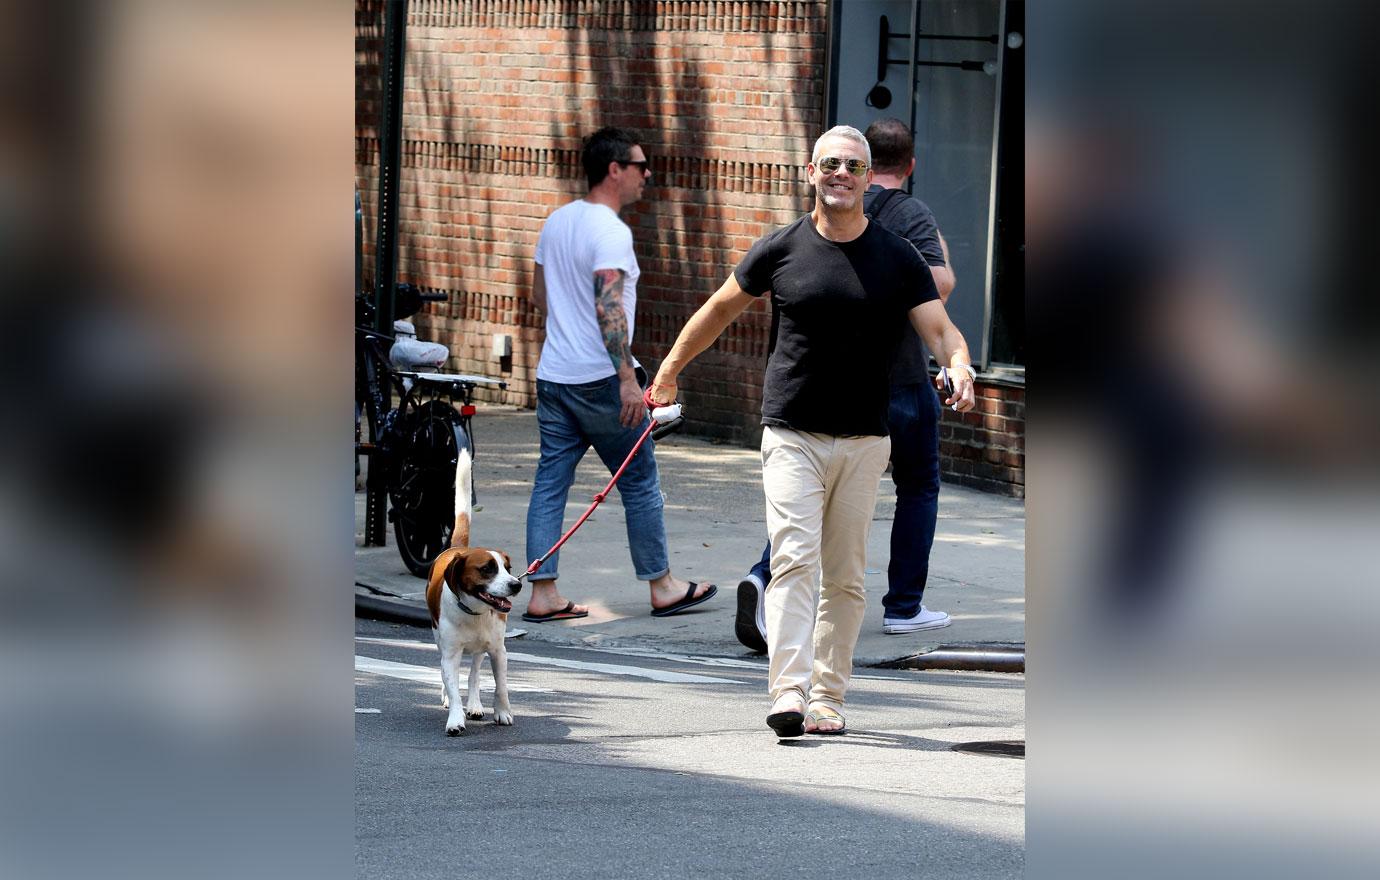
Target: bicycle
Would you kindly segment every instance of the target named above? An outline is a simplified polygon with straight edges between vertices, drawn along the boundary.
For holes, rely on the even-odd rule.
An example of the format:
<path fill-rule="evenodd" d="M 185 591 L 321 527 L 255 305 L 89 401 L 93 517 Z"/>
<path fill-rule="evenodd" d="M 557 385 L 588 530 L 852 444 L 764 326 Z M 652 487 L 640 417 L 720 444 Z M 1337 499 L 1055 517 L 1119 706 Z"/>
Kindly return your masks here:
<path fill-rule="evenodd" d="M 448 546 L 452 529 L 456 462 L 460 448 L 475 454 L 472 425 L 474 392 L 480 385 L 506 389 L 508 383 L 487 377 L 400 368 L 390 356 L 397 337 L 374 330 L 376 308 L 370 297 L 356 293 L 356 378 L 355 454 L 357 474 L 360 455 L 370 458 L 366 486 L 366 545 L 384 545 L 385 519 L 393 524 L 397 547 L 407 569 L 417 577 L 426 577 L 433 560 Z M 395 306 L 399 319 L 411 316 L 427 301 L 445 301 L 446 294 L 425 294 L 409 283 L 396 285 Z M 361 439 L 361 416 L 368 427 L 369 440 Z M 398 394 L 398 407 L 391 407 L 393 391 Z"/>

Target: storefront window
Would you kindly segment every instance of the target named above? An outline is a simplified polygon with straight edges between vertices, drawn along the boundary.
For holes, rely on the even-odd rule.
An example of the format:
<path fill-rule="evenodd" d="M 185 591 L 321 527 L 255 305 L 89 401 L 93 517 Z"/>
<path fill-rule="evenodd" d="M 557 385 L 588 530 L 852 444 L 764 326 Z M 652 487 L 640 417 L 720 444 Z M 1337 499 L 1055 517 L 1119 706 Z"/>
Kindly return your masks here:
<path fill-rule="evenodd" d="M 958 284 L 947 308 L 982 365 L 1023 365 L 1024 358 L 1022 146 L 1023 132 L 1023 3 L 992 0 L 929 2 L 918 0 L 851 0 L 834 4 L 829 101 L 830 124 L 850 124 L 862 130 L 875 119 L 890 116 L 913 122 L 917 160 L 911 192 L 931 207 L 947 243 Z M 918 19 L 918 38 L 912 38 L 912 22 Z"/>

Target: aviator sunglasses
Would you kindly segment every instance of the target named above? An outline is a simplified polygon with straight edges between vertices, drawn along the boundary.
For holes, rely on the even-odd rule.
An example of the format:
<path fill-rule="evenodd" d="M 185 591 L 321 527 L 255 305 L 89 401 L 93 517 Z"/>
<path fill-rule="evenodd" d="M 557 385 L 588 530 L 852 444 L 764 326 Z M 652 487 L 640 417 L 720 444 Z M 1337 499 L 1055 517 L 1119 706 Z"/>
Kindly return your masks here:
<path fill-rule="evenodd" d="M 847 168 L 848 172 L 855 176 L 861 177 L 867 172 L 869 165 L 861 159 L 850 159 L 846 161 L 838 157 L 829 156 L 819 159 L 816 165 L 822 171 L 828 174 L 833 174 L 842 166 Z"/>

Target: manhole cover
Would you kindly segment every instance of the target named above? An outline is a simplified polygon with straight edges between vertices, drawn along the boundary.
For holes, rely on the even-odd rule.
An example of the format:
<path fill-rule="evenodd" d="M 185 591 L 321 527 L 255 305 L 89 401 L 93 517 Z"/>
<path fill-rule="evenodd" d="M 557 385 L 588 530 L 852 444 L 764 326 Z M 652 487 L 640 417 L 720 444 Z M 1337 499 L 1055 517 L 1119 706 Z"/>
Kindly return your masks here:
<path fill-rule="evenodd" d="M 977 754 L 1022 758 L 1025 758 L 1025 741 L 984 741 L 960 743 L 953 746 L 952 750 Z"/>

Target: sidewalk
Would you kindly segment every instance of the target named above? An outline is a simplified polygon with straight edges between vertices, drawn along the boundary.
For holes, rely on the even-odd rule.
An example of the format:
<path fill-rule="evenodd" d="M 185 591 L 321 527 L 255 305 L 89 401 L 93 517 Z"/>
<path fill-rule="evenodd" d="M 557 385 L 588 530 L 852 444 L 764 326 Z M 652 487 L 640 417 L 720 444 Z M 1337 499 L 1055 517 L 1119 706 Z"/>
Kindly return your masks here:
<path fill-rule="evenodd" d="M 561 593 L 592 610 L 588 619 L 534 625 L 521 620 L 528 590 L 517 596 L 508 626 L 525 631 L 523 638 L 558 643 L 740 657 L 752 654 L 734 636 L 737 582 L 760 556 L 766 537 L 758 451 L 673 435 L 657 445 L 672 571 L 681 578 L 717 583 L 720 594 L 702 606 L 670 618 L 651 618 L 647 585 L 633 578 L 621 507 L 616 490 L 561 550 Z M 939 646 L 1024 646 L 1025 505 L 1021 501 L 959 487 L 943 487 L 925 605 L 953 616 L 951 627 L 903 636 L 881 633 L 881 600 L 885 592 L 894 491 L 889 475 L 883 479 L 868 548 L 866 587 L 868 609 L 854 659 L 859 666 L 893 661 Z M 539 453 L 535 412 L 512 407 L 482 406 L 474 419 L 476 451 L 475 476 L 480 506 L 472 530 L 472 544 L 502 549 L 511 556 L 515 574 L 526 569 L 525 514 Z M 364 491 L 355 493 L 356 594 L 420 620 L 425 619 L 424 582 L 407 573 L 394 546 L 391 523 L 386 548 L 363 548 Z M 592 451 L 580 465 L 565 519 L 567 529 L 608 481 L 608 474 Z"/>

